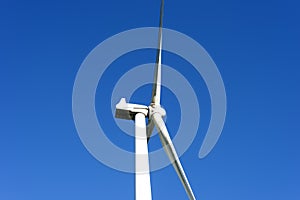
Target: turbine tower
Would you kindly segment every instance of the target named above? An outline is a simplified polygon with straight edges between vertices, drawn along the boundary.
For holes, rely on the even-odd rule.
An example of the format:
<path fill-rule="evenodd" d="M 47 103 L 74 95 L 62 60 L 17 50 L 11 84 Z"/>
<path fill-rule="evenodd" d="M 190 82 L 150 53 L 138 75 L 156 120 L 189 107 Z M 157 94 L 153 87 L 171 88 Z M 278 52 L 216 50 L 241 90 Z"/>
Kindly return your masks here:
<path fill-rule="evenodd" d="M 166 126 L 162 118 L 166 115 L 166 111 L 160 106 L 161 88 L 161 76 L 162 44 L 162 28 L 163 20 L 164 0 L 161 0 L 159 29 L 158 40 L 158 45 L 156 59 L 154 79 L 152 90 L 152 98 L 149 106 L 136 104 L 127 103 L 124 97 L 116 106 L 116 110 L 115 117 L 135 121 L 135 200 L 152 200 L 149 168 L 148 145 L 147 144 L 153 131 L 154 126 L 156 126 L 162 145 L 168 156 L 190 200 L 194 200 L 195 197 L 184 171 L 169 134 Z M 148 124 L 146 129 L 146 118 L 148 118 Z"/>

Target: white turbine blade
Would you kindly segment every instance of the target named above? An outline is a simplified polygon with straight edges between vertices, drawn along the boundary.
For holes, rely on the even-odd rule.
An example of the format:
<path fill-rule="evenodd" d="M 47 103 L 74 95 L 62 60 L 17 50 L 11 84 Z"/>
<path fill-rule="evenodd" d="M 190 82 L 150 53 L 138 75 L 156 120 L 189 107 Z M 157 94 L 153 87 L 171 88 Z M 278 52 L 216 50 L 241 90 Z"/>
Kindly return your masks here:
<path fill-rule="evenodd" d="M 141 113 L 137 113 L 135 116 L 135 149 L 136 153 L 135 160 L 135 200 L 152 200 L 151 191 L 150 176 L 149 172 L 149 168 L 148 149 L 147 143 L 146 126 L 145 115 Z"/>
<path fill-rule="evenodd" d="M 153 120 L 158 130 L 161 141 L 164 148 L 169 158 L 172 163 L 175 170 L 181 181 L 190 200 L 195 200 L 195 197 L 192 190 L 184 171 L 171 139 L 169 135 L 168 131 L 162 118 L 160 114 L 158 113 L 154 113 L 152 117 Z"/>
<path fill-rule="evenodd" d="M 164 0 L 161 1 L 160 16 L 159 32 L 158 39 L 158 46 L 156 58 L 156 62 L 154 76 L 154 81 L 152 89 L 152 97 L 151 104 L 160 105 L 161 87 L 161 67 L 162 49 L 162 34 L 163 16 L 164 4 Z"/>

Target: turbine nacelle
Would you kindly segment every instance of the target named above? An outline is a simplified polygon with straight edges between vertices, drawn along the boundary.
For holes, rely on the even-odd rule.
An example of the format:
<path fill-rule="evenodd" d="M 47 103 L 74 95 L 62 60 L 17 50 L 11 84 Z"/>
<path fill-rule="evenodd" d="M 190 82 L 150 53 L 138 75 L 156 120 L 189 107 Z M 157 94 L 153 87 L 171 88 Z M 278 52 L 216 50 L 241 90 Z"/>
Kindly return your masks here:
<path fill-rule="evenodd" d="M 153 114 L 156 113 L 160 114 L 161 118 L 162 117 L 166 116 L 166 112 L 165 109 L 160 106 L 161 105 L 152 104 L 149 106 L 142 105 L 138 104 L 127 103 L 125 98 L 121 98 L 121 99 L 117 105 L 116 104 L 116 108 L 115 117 L 117 118 L 130 120 L 134 120 L 136 114 L 138 113 L 142 113 L 147 117 L 150 119 L 151 119 Z"/>
<path fill-rule="evenodd" d="M 116 109 L 115 116 L 117 118 L 130 120 L 134 120 L 136 114 L 139 113 L 143 113 L 146 117 L 148 114 L 148 107 L 144 105 L 135 104 L 127 103 L 125 98 L 121 98 L 120 102 L 116 105 Z"/>

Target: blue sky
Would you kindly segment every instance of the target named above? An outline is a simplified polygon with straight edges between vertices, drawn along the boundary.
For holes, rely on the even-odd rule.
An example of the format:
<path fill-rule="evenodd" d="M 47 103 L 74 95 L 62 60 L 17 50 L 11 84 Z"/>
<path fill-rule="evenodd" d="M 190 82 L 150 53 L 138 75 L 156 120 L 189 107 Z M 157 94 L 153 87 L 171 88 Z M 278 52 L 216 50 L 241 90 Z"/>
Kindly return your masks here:
<path fill-rule="evenodd" d="M 129 1 L 17 1 L 4 0 L 0 9 L 0 24 L 1 64 L 0 83 L 1 95 L 0 152 L 1 158 L 0 171 L 0 198 L 9 200 L 24 199 L 32 200 L 39 199 L 132 199 L 134 194 L 134 175 L 116 171 L 107 167 L 92 157 L 81 143 L 74 125 L 72 114 L 72 90 L 76 74 L 83 60 L 94 47 L 107 38 L 127 29 L 158 25 L 159 0 Z M 164 26 L 184 33 L 193 38 L 204 47 L 215 61 L 223 78 L 227 95 L 227 117 L 221 138 L 209 156 L 202 160 L 198 159 L 198 152 L 209 122 L 209 97 L 201 77 L 195 77 L 193 71 L 187 69 L 184 73 L 192 81 L 199 78 L 197 87 L 202 89 L 204 93 L 198 94 L 202 106 L 200 127 L 194 142 L 181 159 L 197 199 L 215 200 L 220 199 L 241 200 L 256 199 L 291 200 L 300 198 L 300 175 L 299 118 L 300 112 L 299 73 L 300 33 L 298 3 L 292 0 L 282 1 L 195 1 L 174 1 L 166 0 Z M 184 191 L 172 167 L 151 173 L 153 199 L 187 199 Z M 155 51 L 134 52 L 116 61 L 115 66 L 124 64 L 130 68 L 130 64 L 141 64 L 155 61 Z M 171 92 L 164 88 L 162 101 L 169 113 L 168 105 L 174 105 L 174 113 L 179 107 Z M 174 67 L 186 63 L 173 55 L 164 52 L 163 62 Z M 124 148 L 133 149 L 133 138 L 127 137 L 122 140 L 113 135 L 108 136 L 116 143 Z M 146 86 L 137 90 L 131 100 L 147 103 L 148 99 L 143 98 L 151 88 Z M 176 116 L 168 115 L 168 124 L 171 134 L 176 131 L 178 122 Z M 153 138 L 149 145 L 150 150 L 159 148 L 158 138 Z M 109 87 L 97 89 L 96 100 L 101 98 L 101 92 L 109 93 Z M 118 129 L 114 123 L 104 125 L 115 134 Z M 103 81 L 115 80 L 114 74 L 108 71 Z M 97 115 L 101 119 L 101 107 L 97 104 Z"/>

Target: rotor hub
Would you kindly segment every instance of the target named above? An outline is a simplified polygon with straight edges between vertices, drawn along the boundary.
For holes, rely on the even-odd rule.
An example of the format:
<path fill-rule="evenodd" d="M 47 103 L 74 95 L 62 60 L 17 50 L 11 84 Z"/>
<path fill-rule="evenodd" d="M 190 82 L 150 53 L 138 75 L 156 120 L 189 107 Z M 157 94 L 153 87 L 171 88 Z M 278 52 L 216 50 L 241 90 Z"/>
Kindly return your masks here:
<path fill-rule="evenodd" d="M 166 112 L 164 108 L 159 105 L 157 105 L 153 104 L 149 106 L 148 109 L 148 116 L 150 120 L 152 116 L 154 113 L 159 113 L 162 117 L 166 116 Z"/>

